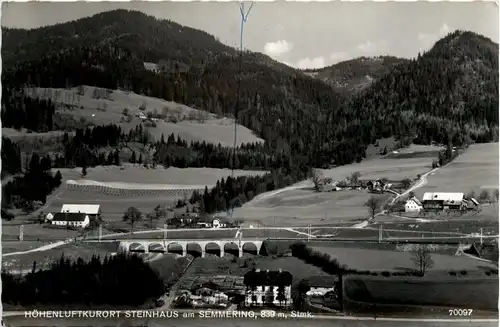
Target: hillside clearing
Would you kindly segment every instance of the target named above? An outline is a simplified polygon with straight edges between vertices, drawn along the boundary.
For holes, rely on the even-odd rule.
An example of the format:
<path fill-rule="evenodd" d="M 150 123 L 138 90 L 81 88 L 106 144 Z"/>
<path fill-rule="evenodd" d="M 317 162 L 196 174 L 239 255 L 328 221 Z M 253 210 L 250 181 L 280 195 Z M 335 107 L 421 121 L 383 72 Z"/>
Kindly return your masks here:
<path fill-rule="evenodd" d="M 160 120 L 155 127 L 148 127 L 148 131 L 159 141 L 162 134 L 167 136 L 173 133 L 188 141 L 204 141 L 225 146 L 233 146 L 234 138 L 234 123 L 233 119 L 217 118 L 212 114 L 173 102 L 119 90 L 112 90 L 107 97 L 96 97 L 95 93 L 107 93 L 103 89 L 87 86 L 68 89 L 44 88 L 26 88 L 26 94 L 32 97 L 40 97 L 44 99 L 50 99 L 59 105 L 58 111 L 72 116 L 77 119 L 83 118 L 88 122 L 101 125 L 110 124 L 117 124 L 127 131 L 142 122 L 140 118 L 134 116 L 142 105 L 146 109 L 142 110 L 146 115 L 148 112 L 164 114 L 173 122 Z M 237 125 L 237 145 L 244 143 L 260 143 L 264 141 L 255 136 L 253 132 L 244 126 Z M 130 121 L 125 120 L 123 112 L 126 108 L 130 114 Z"/>
<path fill-rule="evenodd" d="M 159 166 L 155 168 L 146 168 L 142 165 L 124 164 L 120 167 L 116 166 L 100 166 L 87 168 L 87 174 L 83 180 L 81 174 L 81 168 L 55 168 L 54 171 L 59 170 L 63 177 L 63 181 L 72 180 L 82 180 L 104 182 L 134 183 L 151 184 L 193 185 L 201 185 L 210 187 L 215 186 L 216 182 L 222 178 L 226 178 L 231 175 L 231 169 L 199 168 L 178 168 L 172 167 L 166 168 Z M 234 176 L 259 175 L 267 173 L 263 171 L 240 170 L 234 170 Z"/>
<path fill-rule="evenodd" d="M 426 185 L 414 192 L 421 198 L 425 192 L 460 192 L 467 193 L 473 190 L 478 197 L 480 192 L 485 189 L 492 193 L 493 190 L 499 188 L 499 143 L 489 143 L 485 144 L 475 144 L 470 146 L 465 153 L 462 154 L 452 162 L 434 173 L 428 176 L 428 181 Z"/>
<path fill-rule="evenodd" d="M 417 175 L 422 174 L 432 169 L 432 160 L 427 153 L 430 152 L 435 152 L 435 159 L 438 159 L 438 153 L 441 148 L 433 146 L 427 146 L 414 145 L 397 151 L 398 153 L 411 154 L 415 156 L 408 158 L 391 158 L 387 156 L 364 160 L 359 163 L 355 163 L 330 169 L 324 169 L 320 170 L 324 176 L 336 180 L 343 180 L 348 177 L 354 172 L 362 173 L 360 178 L 364 180 L 369 179 L 386 178 L 390 180 L 401 180 L 405 178 L 415 179 Z M 421 158 L 418 153 L 426 153 Z"/>
<path fill-rule="evenodd" d="M 238 218 L 242 218 L 245 222 L 258 221 L 265 225 L 269 226 L 273 225 L 280 226 L 305 226 L 308 224 L 331 224 L 356 219 L 362 219 L 368 217 L 369 213 L 364 204 L 373 194 L 363 191 L 354 191 L 326 192 L 320 193 L 310 189 L 296 189 L 286 190 L 271 196 L 248 202 L 240 208 L 235 208 L 233 212 L 233 217 Z M 375 195 L 382 203 L 390 197 L 389 193 L 382 195 Z"/>

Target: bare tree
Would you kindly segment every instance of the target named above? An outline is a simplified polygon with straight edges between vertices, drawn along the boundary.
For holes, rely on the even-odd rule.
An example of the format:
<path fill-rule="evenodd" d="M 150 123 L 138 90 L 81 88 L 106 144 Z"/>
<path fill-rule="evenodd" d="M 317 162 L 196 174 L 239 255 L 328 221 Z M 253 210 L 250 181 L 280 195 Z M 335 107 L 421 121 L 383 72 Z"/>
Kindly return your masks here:
<path fill-rule="evenodd" d="M 482 202 L 491 202 L 491 200 L 489 192 L 487 190 L 483 190 L 483 192 L 482 190 L 479 196 L 479 200 Z"/>
<path fill-rule="evenodd" d="M 352 186 L 356 186 L 359 185 L 359 178 L 361 175 L 361 173 L 359 172 L 352 172 L 349 178 L 350 183 Z"/>
<path fill-rule="evenodd" d="M 412 254 L 412 261 L 414 262 L 418 269 L 421 275 L 423 276 L 427 270 L 433 266 L 434 262 L 432 258 L 431 253 L 432 252 L 430 246 L 427 244 L 420 244 L 417 248 Z"/>
<path fill-rule="evenodd" d="M 76 89 L 76 94 L 81 95 L 85 95 L 85 86 L 81 85 L 77 85 L 79 86 Z"/>
<path fill-rule="evenodd" d="M 499 199 L 499 189 L 495 189 L 493 193 L 494 197 L 494 198 L 496 201 L 497 203 Z"/>
<path fill-rule="evenodd" d="M 131 227 L 131 233 L 133 233 L 133 228 L 136 222 L 140 220 L 142 216 L 141 212 L 138 209 L 134 207 L 129 207 L 126 212 L 125 212 L 123 217 L 123 221 L 129 222 L 129 223 Z"/>
<path fill-rule="evenodd" d="M 369 200 L 365 203 L 365 205 L 370 213 L 372 220 L 373 218 L 374 220 L 377 209 L 380 207 L 381 204 L 379 199 L 373 196 L 371 196 Z"/>
<path fill-rule="evenodd" d="M 409 188 L 411 184 L 411 180 L 408 178 L 406 178 L 402 180 L 401 183 L 401 184 L 404 189 L 408 189 Z"/>
<path fill-rule="evenodd" d="M 315 189 L 319 191 L 320 183 L 321 181 L 324 177 L 323 173 L 319 170 L 317 169 L 313 169 L 312 174 L 312 180 L 314 184 Z"/>

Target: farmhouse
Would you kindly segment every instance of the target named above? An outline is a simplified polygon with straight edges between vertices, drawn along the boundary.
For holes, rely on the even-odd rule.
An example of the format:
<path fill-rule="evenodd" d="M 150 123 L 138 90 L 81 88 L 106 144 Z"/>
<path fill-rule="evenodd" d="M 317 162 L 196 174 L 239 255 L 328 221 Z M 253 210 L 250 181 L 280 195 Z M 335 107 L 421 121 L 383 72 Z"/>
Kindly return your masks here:
<path fill-rule="evenodd" d="M 245 297 L 245 306 L 261 306 L 267 303 L 271 303 L 277 306 L 282 306 L 286 307 L 292 304 L 291 295 L 292 276 L 289 272 L 283 271 L 261 271 L 257 269 L 249 272 L 244 275 L 244 283 L 247 287 L 247 291 Z M 283 287 L 283 292 L 280 297 L 279 287 Z"/>
<path fill-rule="evenodd" d="M 423 207 L 426 209 L 444 210 L 453 209 L 462 209 L 467 207 L 467 202 L 464 198 L 464 193 L 452 193 L 430 192 L 426 192 L 423 197 Z"/>
<path fill-rule="evenodd" d="M 374 181 L 368 181 L 366 185 L 369 191 L 374 191 L 381 192 L 386 189 L 391 187 L 391 184 L 388 183 L 380 179 L 378 179 Z"/>
<path fill-rule="evenodd" d="M 64 204 L 61 209 L 61 213 L 83 213 L 87 215 L 91 219 L 99 219 L 101 214 L 100 205 L 77 204 Z"/>
<path fill-rule="evenodd" d="M 55 213 L 51 220 L 51 224 L 59 226 L 69 226 L 85 228 L 90 224 L 90 220 L 89 216 L 84 213 L 60 212 L 62 213 Z"/>
<path fill-rule="evenodd" d="M 423 205 L 422 204 L 416 197 L 412 197 L 407 200 L 405 204 L 405 212 L 418 212 L 422 210 L 423 209 Z"/>

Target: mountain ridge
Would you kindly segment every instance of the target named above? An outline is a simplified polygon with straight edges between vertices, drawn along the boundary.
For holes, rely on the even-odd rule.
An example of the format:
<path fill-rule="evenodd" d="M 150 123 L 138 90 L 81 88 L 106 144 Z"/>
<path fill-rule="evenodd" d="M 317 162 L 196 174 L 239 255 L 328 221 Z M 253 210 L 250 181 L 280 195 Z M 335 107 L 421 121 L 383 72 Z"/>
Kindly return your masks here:
<path fill-rule="evenodd" d="M 341 92 L 356 93 L 365 89 L 371 85 L 376 80 L 382 76 L 389 73 L 394 66 L 409 62 L 409 59 L 390 56 L 381 56 L 371 57 L 361 56 L 318 69 L 310 69 L 304 70 L 305 74 L 318 78 L 333 86 L 337 91 Z"/>
<path fill-rule="evenodd" d="M 485 141 L 497 138 L 498 120 L 492 114 L 499 88 L 492 83 L 499 78 L 493 68 L 498 66 L 498 60 L 493 57 L 498 46 L 483 38 L 466 33 L 452 45 L 453 33 L 436 43 L 436 47 L 414 59 L 388 59 L 389 64 L 375 70 L 380 76 L 362 88 L 363 92 L 340 91 L 328 83 L 280 63 L 262 54 L 246 51 L 242 58 L 243 65 L 240 73 L 238 52 L 233 48 L 224 45 L 207 33 L 176 24 L 174 28 L 159 26 L 156 18 L 132 11 L 114 10 L 73 22 L 46 27 L 43 32 L 32 31 L 23 39 L 14 39 L 16 32 L 7 32 L 7 42 L 2 44 L 2 52 L 13 54 L 16 50 L 25 53 L 39 41 L 36 36 L 42 34 L 44 41 L 55 37 L 46 31 L 65 30 L 68 36 L 82 28 L 84 36 L 97 29 L 101 34 L 88 36 L 94 41 L 88 45 L 80 37 L 71 39 L 70 46 L 63 41 L 53 43 L 52 51 L 45 53 L 35 47 L 29 61 L 22 54 L 16 58 L 25 61 L 7 67 L 4 80 L 13 85 L 32 84 L 41 87 L 65 87 L 79 85 L 91 85 L 113 89 L 118 87 L 200 108 L 216 114 L 230 116 L 236 112 L 238 122 L 256 132 L 275 151 L 294 158 L 304 173 L 309 166 L 321 167 L 358 161 L 363 158 L 367 145 L 375 143 L 377 139 L 392 136 L 410 142 L 415 137 L 423 142 L 437 141 L 445 144 L 451 137 L 457 144 L 471 138 L 476 141 Z M 145 69 L 144 62 L 170 61 L 173 68 L 166 73 L 155 73 Z M 470 65 L 472 59 L 484 61 L 478 69 Z M 181 72 L 178 66 L 184 63 L 190 67 Z M 461 114 L 456 119 L 449 114 L 455 111 Z M 142 39 L 132 42 L 137 35 L 143 35 Z M 474 115 L 483 118 L 479 122 L 474 120 Z M 445 49 L 454 49 L 452 55 Z M 242 87 L 238 94 L 238 81 Z M 347 74 L 357 71 L 347 69 Z"/>

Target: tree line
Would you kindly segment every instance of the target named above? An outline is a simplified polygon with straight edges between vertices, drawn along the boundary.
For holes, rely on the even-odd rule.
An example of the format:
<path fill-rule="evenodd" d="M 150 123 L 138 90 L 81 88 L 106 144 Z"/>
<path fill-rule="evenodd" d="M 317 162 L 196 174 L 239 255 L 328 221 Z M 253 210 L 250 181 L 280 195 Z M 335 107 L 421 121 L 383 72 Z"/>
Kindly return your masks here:
<path fill-rule="evenodd" d="M 14 305 L 20 305 L 26 308 L 41 305 L 52 305 L 64 307 L 71 305 L 84 305 L 89 307 L 110 306 L 125 306 L 131 308 L 136 308 L 151 299 L 155 299 L 164 294 L 164 286 L 163 282 L 147 263 L 143 262 L 140 257 L 123 254 L 101 258 L 96 254 L 88 262 L 80 258 L 73 262 L 68 258 L 62 256 L 59 261 L 54 262 L 50 268 L 46 270 L 39 269 L 35 260 L 31 273 L 21 277 L 2 271 L 2 302 Z"/>
<path fill-rule="evenodd" d="M 2 209 L 15 208 L 22 208 L 28 211 L 35 209 L 36 203 L 42 204 L 46 202 L 47 197 L 53 190 L 61 185 L 62 176 L 59 170 L 54 175 L 51 171 L 51 160 L 48 155 L 41 158 L 34 152 L 30 159 L 28 169 L 24 175 L 16 176 L 10 181 L 2 185 Z"/>
<path fill-rule="evenodd" d="M 202 194 L 196 191 L 194 191 L 189 201 L 192 204 L 199 203 L 201 212 L 212 213 L 220 212 L 230 210 L 240 206 L 249 201 L 259 194 L 288 186 L 298 181 L 306 178 L 306 172 L 295 171 L 288 175 L 283 174 L 279 169 L 260 176 L 243 176 L 222 178 L 221 180 L 218 180 L 215 186 L 209 190 L 207 186 Z"/>
<path fill-rule="evenodd" d="M 41 132 L 45 132 L 53 130 L 57 127 L 54 124 L 55 105 L 50 99 L 46 100 L 29 97 L 24 94 L 24 90 L 18 88 L 11 85 L 2 83 L 2 108 L 1 113 L 2 127 L 8 127 L 18 129 L 25 128 L 32 131 Z"/>

